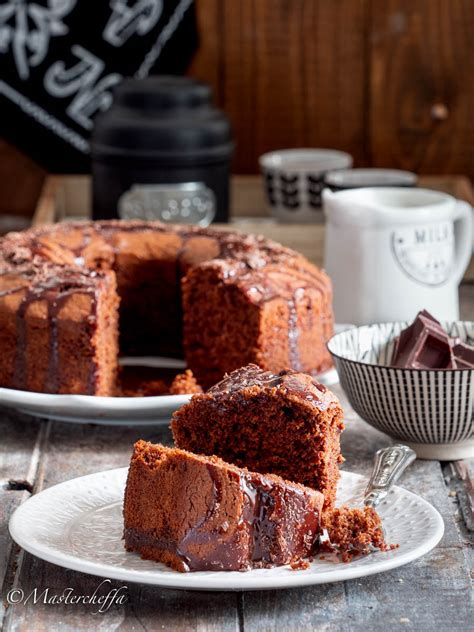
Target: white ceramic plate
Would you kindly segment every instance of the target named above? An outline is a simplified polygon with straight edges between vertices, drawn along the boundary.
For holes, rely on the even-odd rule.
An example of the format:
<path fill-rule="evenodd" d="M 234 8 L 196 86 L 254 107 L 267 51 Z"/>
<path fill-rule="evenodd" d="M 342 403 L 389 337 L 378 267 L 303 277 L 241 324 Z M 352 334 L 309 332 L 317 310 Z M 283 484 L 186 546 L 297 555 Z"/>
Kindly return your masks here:
<path fill-rule="evenodd" d="M 57 395 L 17 390 L 0 387 L 0 404 L 27 414 L 62 421 L 76 423 L 92 423 L 104 425 L 137 425 L 146 426 L 167 425 L 173 412 L 189 401 L 192 395 L 168 395 L 145 397 L 105 397 L 85 395 Z M 154 357 L 146 357 L 134 358 L 130 357 L 121 359 L 122 365 L 133 366 L 148 366 L 177 369 L 185 369 L 185 362 L 177 359 Z M 319 377 L 320 381 L 329 386 L 339 381 L 336 370 L 332 369 Z M 354 326 L 349 324 L 335 325 L 335 332 L 338 333 Z"/>
<path fill-rule="evenodd" d="M 427 501 L 399 487 L 394 487 L 388 497 L 379 507 L 389 542 L 400 544 L 399 548 L 386 553 L 378 552 L 347 563 L 338 562 L 331 556 L 313 561 L 308 569 L 296 571 L 286 567 L 253 570 L 246 572 L 204 572 L 180 573 L 158 563 L 142 560 L 137 554 L 124 551 L 122 538 L 122 501 L 127 472 L 127 468 L 121 468 L 74 479 L 50 488 L 30 498 L 17 509 L 11 518 L 9 527 L 11 535 L 18 544 L 29 552 L 47 561 L 73 570 L 127 582 L 137 582 L 172 588 L 206 590 L 254 590 L 291 587 L 347 580 L 386 571 L 413 561 L 434 548 L 443 535 L 444 527 L 441 516 Z M 358 504 L 368 481 L 360 475 L 343 471 L 338 492 L 338 503 Z"/>
<path fill-rule="evenodd" d="M 139 425 L 152 426 L 169 424 L 172 413 L 190 400 L 191 395 L 169 395 L 145 397 L 107 397 L 84 395 L 61 395 L 40 393 L 0 388 L 0 404 L 13 408 L 20 412 L 36 416 L 73 423 L 94 423 L 104 425 Z M 122 364 L 130 366 L 137 365 L 182 369 L 186 366 L 183 361 L 167 358 L 153 358 L 124 358 Z"/>
<path fill-rule="evenodd" d="M 92 423 L 104 425 L 133 425 L 152 426 L 168 424 L 173 412 L 189 401 L 192 395 L 171 395 L 147 397 L 125 397 L 121 398 L 78 395 L 55 395 L 22 391 L 0 388 L 0 403 L 23 413 L 50 419 L 75 423 Z"/>

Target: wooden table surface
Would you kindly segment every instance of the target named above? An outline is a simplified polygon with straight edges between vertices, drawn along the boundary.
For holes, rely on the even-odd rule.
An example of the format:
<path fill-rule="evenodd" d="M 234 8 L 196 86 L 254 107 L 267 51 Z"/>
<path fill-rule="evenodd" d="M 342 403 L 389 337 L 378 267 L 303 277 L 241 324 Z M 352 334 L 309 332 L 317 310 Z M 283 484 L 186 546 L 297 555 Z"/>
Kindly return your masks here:
<path fill-rule="evenodd" d="M 20 550 L 9 537 L 7 525 L 12 510 L 32 494 L 71 478 L 128 464 L 133 443 L 138 437 L 171 444 L 169 429 L 148 429 L 69 424 L 38 419 L 5 410 L 0 410 L 0 578 L 3 582 L 3 603 L 0 607 L 0 624 L 5 631 L 23 631 L 136 630 L 259 630 L 311 630 L 353 632 L 369 632 L 373 630 L 464 631 L 473 630 L 472 587 L 471 570 L 474 566 L 473 542 L 460 513 L 456 491 L 458 484 L 451 465 L 433 461 L 416 461 L 402 479 L 402 485 L 425 498 L 437 508 L 445 521 L 445 535 L 435 550 L 409 565 L 382 574 L 340 583 L 278 591 L 219 593 L 169 590 L 127 583 L 127 604 L 113 607 L 105 613 L 94 614 L 94 607 L 47 603 L 49 598 L 71 587 L 76 595 L 92 595 L 100 582 L 99 578 L 70 571 L 42 561 Z M 335 387 L 346 409 L 347 428 L 342 436 L 342 449 L 346 458 L 345 469 L 368 475 L 375 450 L 391 444 L 390 438 L 367 425 L 351 411 L 341 391 Z M 474 285 L 467 283 L 461 287 L 462 318 L 474 320 Z M 7 605 L 6 596 L 11 589 L 22 589 L 30 598 L 26 604 Z M 123 582 L 111 582 L 114 587 L 124 586 Z"/>

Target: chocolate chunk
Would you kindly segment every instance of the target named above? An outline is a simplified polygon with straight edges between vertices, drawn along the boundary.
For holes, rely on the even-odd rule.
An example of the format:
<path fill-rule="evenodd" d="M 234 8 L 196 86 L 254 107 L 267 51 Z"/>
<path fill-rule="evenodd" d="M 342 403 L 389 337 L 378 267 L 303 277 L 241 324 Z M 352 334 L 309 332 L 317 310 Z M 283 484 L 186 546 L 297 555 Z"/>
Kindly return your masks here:
<path fill-rule="evenodd" d="M 399 336 L 395 341 L 391 365 L 397 368 L 422 369 L 451 369 L 474 368 L 474 347 L 463 342 L 458 338 L 451 338 L 444 330 L 439 322 L 425 310 L 421 310 L 413 323 L 401 332 Z"/>
<path fill-rule="evenodd" d="M 426 311 L 419 312 L 415 320 L 409 327 L 402 331 L 395 344 L 391 365 L 398 368 L 425 369 L 441 369 L 454 368 L 454 362 L 451 343 L 448 334 L 444 331 L 439 322 Z"/>
<path fill-rule="evenodd" d="M 474 369 L 474 347 L 461 342 L 454 345 L 452 350 L 456 367 L 456 368 L 461 369 Z"/>

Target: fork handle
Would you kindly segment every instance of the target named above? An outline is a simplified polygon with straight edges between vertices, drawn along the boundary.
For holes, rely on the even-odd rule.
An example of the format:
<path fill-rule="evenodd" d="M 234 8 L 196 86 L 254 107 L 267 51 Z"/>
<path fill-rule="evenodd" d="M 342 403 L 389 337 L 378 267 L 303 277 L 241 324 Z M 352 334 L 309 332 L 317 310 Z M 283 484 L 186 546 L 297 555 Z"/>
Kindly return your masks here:
<path fill-rule="evenodd" d="M 400 477 L 404 471 L 416 458 L 416 453 L 409 447 L 401 444 L 397 444 L 386 448 L 378 450 L 375 455 L 374 467 L 364 494 L 364 505 L 371 507 L 376 507 L 387 495 L 393 485 Z"/>

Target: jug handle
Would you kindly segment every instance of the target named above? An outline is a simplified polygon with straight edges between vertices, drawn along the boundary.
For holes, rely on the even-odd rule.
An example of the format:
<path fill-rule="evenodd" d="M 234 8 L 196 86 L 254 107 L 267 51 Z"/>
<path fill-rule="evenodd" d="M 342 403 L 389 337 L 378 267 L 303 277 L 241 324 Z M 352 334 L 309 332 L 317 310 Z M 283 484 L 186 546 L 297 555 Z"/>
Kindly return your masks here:
<path fill-rule="evenodd" d="M 457 200 L 454 218 L 455 224 L 455 237 L 456 251 L 453 274 L 455 282 L 459 284 L 463 277 L 465 271 L 473 253 L 473 228 L 472 209 L 471 205 L 464 201 Z"/>

